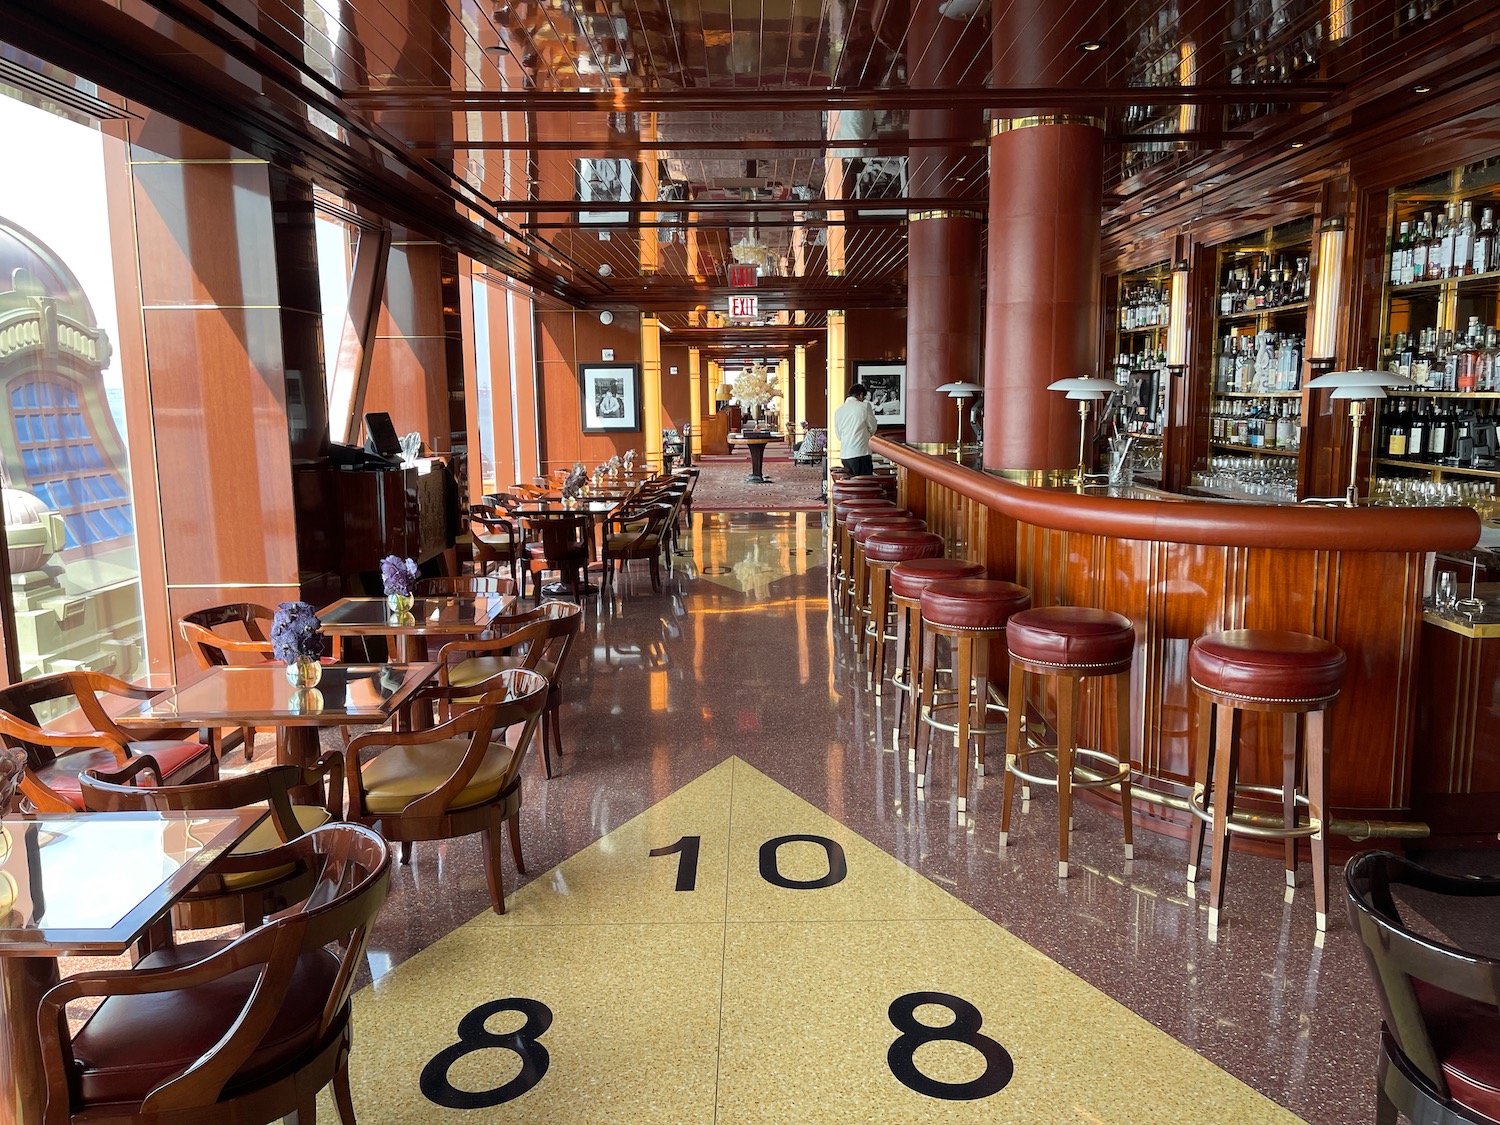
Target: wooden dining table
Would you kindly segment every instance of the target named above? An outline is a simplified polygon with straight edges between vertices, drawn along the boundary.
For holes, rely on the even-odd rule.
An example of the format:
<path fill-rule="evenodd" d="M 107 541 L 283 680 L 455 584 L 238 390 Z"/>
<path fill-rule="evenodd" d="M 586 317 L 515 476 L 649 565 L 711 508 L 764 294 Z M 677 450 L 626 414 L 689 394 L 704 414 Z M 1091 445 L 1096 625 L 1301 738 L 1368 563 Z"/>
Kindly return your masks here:
<path fill-rule="evenodd" d="M 406 664 L 426 659 L 429 639 L 450 640 L 480 635 L 515 605 L 515 594 L 501 595 L 416 597 L 408 614 L 391 614 L 385 597 L 344 597 L 318 612 L 322 632 L 336 638 L 355 636 L 385 636 L 395 638 L 395 659 Z"/>
<path fill-rule="evenodd" d="M 114 721 L 123 729 L 171 726 L 202 727 L 278 727 L 282 733 L 277 742 L 279 762 L 309 767 L 320 758 L 319 728 L 385 724 L 403 707 L 417 690 L 435 676 L 438 666 L 435 662 L 379 664 L 331 664 L 319 666 L 318 684 L 300 688 L 288 683 L 285 665 L 215 666 L 201 670 L 174 687 L 119 714 Z"/>
<path fill-rule="evenodd" d="M 116 956 L 124 953 L 191 888 L 211 862 L 243 840 L 267 813 L 263 808 L 226 811 L 172 811 L 48 814 L 0 817 L 0 1125 L 42 1125 L 46 1108 L 37 1021 L 42 996 L 59 981 L 58 958 L 65 956 Z"/>

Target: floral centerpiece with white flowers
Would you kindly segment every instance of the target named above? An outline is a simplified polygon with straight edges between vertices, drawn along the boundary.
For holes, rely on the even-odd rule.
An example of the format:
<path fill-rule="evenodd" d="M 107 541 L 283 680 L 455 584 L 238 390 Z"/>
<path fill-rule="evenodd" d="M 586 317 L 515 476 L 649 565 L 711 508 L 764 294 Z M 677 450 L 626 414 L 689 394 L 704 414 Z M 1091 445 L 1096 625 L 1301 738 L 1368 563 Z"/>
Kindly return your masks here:
<path fill-rule="evenodd" d="M 390 554 L 381 560 L 381 570 L 383 589 L 387 599 L 387 604 L 392 614 L 403 614 L 410 611 L 414 602 L 414 589 L 420 575 L 418 567 L 414 560 Z"/>
<path fill-rule="evenodd" d="M 312 604 L 300 601 L 280 603 L 273 617 L 270 633 L 274 658 L 286 664 L 287 680 L 298 688 L 317 684 L 321 674 L 319 659 L 326 649 L 320 621 Z"/>
<path fill-rule="evenodd" d="M 572 469 L 563 483 L 560 491 L 564 500 L 576 500 L 581 494 L 590 477 L 583 464 L 579 461 Z"/>
<path fill-rule="evenodd" d="M 781 395 L 779 382 L 772 377 L 766 363 L 746 367 L 734 381 L 731 400 L 753 417 L 758 419 L 764 410 Z"/>

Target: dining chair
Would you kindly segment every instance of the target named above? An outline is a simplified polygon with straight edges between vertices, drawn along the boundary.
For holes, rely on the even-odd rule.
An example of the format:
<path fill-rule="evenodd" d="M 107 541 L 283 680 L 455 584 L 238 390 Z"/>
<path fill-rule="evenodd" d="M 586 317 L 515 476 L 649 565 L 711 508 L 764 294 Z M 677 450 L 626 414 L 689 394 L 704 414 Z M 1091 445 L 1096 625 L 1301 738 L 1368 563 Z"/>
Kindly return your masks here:
<path fill-rule="evenodd" d="M 470 688 L 430 685 L 417 693 L 430 701 L 447 701 L 480 692 L 478 705 L 453 711 L 452 718 L 421 731 L 378 731 L 354 737 L 344 753 L 349 819 L 379 831 L 388 840 L 401 843 L 402 863 L 409 863 L 414 842 L 452 839 L 483 832 L 484 867 L 493 910 L 499 915 L 505 913 L 501 845 L 502 825 L 507 833 L 518 874 L 525 874 L 518 826 L 521 797 L 520 769 L 547 699 L 548 681 L 536 672 L 511 667 Z M 373 751 L 367 762 L 360 758 Z"/>
<path fill-rule="evenodd" d="M 294 1116 L 303 1125 L 315 1122 L 317 1094 L 329 1083 L 343 1125 L 355 1125 L 348 1065 L 352 1043 L 350 997 L 365 956 L 370 927 L 389 890 L 390 850 L 378 834 L 358 825 L 325 825 L 262 854 L 221 866 L 228 871 L 238 863 L 287 865 L 308 870 L 316 877 L 306 898 L 268 923 L 231 940 L 208 939 L 157 949 L 128 970 L 88 972 L 66 979 L 43 995 L 38 1018 L 48 1125 L 81 1125 L 98 1122 L 147 1125 L 260 1125 Z M 71 1030 L 67 1005 L 83 1000 L 102 1001 L 76 1031 Z"/>
<path fill-rule="evenodd" d="M 441 576 L 421 579 L 415 584 L 414 592 L 417 597 L 477 597 L 514 595 L 516 591 L 516 581 L 499 576 L 476 574 L 475 575 Z"/>
<path fill-rule="evenodd" d="M 197 730 L 169 728 L 140 732 L 146 737 L 133 737 L 113 723 L 100 699 L 101 694 L 145 701 L 161 691 L 139 687 L 106 675 L 82 670 L 50 674 L 0 689 L 0 743 L 25 753 L 27 760 L 20 788 L 27 801 L 39 812 L 69 812 L 83 809 L 79 776 L 90 769 L 119 770 L 138 757 L 150 758 L 155 776 L 169 785 L 217 778 L 218 762 L 211 747 L 197 740 Z M 76 722 L 59 717 L 73 711 Z M 40 715 L 59 716 L 44 720 Z"/>
<path fill-rule="evenodd" d="M 525 547 L 526 567 L 522 570 L 523 577 L 529 575 L 532 584 L 534 602 L 541 603 L 541 576 L 548 571 L 556 571 L 577 597 L 581 597 L 585 584 L 584 580 L 590 556 L 591 538 L 591 519 L 586 514 L 572 514 L 523 519 L 529 541 Z"/>
<path fill-rule="evenodd" d="M 273 647 L 268 635 L 270 624 L 274 617 L 274 609 L 253 603 L 231 603 L 186 614 L 178 620 L 179 630 L 200 668 L 238 664 L 266 663 L 273 660 Z M 253 758 L 257 727 L 240 727 L 246 761 Z M 216 730 L 212 736 L 216 742 L 219 736 Z"/>
<path fill-rule="evenodd" d="M 612 585 L 616 567 L 624 568 L 630 560 L 648 560 L 653 591 L 660 592 L 660 561 L 664 551 L 664 540 L 669 534 L 669 523 L 676 512 L 673 502 L 659 500 L 636 507 L 625 509 L 608 517 L 605 522 L 602 559 L 604 584 Z"/>
<path fill-rule="evenodd" d="M 1389 852 L 1364 852 L 1351 859 L 1344 870 L 1351 922 L 1363 945 L 1382 1013 L 1377 1080 L 1377 1125 L 1396 1125 L 1398 1114 L 1423 1125 L 1491 1125 L 1500 1120 L 1500 957 L 1468 951 L 1416 932 L 1404 921 L 1392 891 L 1398 886 L 1449 899 L 1447 910 L 1457 907 L 1456 899 L 1500 898 L 1500 876 L 1454 876 L 1439 874 Z"/>
<path fill-rule="evenodd" d="M 478 685 L 507 668 L 525 668 L 543 675 L 548 683 L 548 696 L 542 722 L 542 753 L 545 777 L 552 777 L 551 753 L 562 754 L 561 723 L 562 681 L 582 627 L 583 611 L 578 605 L 560 601 L 549 601 L 524 614 L 498 619 L 494 639 L 461 639 L 445 645 L 438 653 L 440 685 L 468 689 L 470 694 L 453 698 L 472 702 Z"/>
<path fill-rule="evenodd" d="M 515 520 L 492 505 L 470 505 L 469 514 L 475 563 L 481 574 L 488 574 L 490 566 L 501 565 L 509 567 L 512 585 L 519 584 L 519 567 L 522 560 L 525 543 L 522 530 Z"/>
<path fill-rule="evenodd" d="M 309 767 L 278 765 L 239 776 L 191 784 L 161 785 L 148 758 L 136 758 L 119 771 L 91 770 L 80 776 L 82 802 L 86 811 L 189 811 L 235 809 L 264 804 L 268 811 L 264 820 L 226 855 L 237 862 L 245 856 L 268 851 L 325 824 L 343 819 L 343 754 L 331 752 Z M 249 929 L 308 894 L 314 881 L 312 870 L 283 864 L 227 873 L 216 863 L 173 908 L 172 919 L 179 928 L 200 929 L 237 924 Z M 319 786 L 327 795 L 323 804 L 293 804 L 291 793 Z M 149 785 L 136 784 L 143 774 L 151 774 Z"/>

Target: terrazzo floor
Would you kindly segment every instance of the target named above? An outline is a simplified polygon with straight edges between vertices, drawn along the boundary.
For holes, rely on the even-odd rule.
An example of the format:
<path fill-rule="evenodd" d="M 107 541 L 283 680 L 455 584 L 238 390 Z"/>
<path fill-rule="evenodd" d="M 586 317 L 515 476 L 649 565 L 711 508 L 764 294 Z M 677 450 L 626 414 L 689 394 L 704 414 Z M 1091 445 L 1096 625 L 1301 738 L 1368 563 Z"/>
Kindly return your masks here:
<path fill-rule="evenodd" d="M 518 880 L 506 859 L 509 914 L 489 912 L 477 840 L 418 845 L 412 866 L 395 869 L 391 896 L 376 925 L 355 1016 L 354 1091 L 362 1121 L 662 1122 L 988 1122 L 1297 1121 L 1341 1125 L 1372 1121 L 1377 1012 L 1360 952 L 1339 904 L 1324 942 L 1316 942 L 1310 887 L 1284 903 L 1280 861 L 1235 855 L 1219 941 L 1208 942 L 1205 908 L 1185 895 L 1183 843 L 1139 828 L 1133 862 L 1122 859 L 1118 820 L 1086 804 L 1078 809 L 1070 880 L 1056 879 L 1056 804 L 1040 794 L 1014 822 L 1009 848 L 997 849 L 999 776 L 977 778 L 965 813 L 956 811 L 952 755 L 937 753 L 925 797 L 893 747 L 891 700 L 868 691 L 842 626 L 829 620 L 819 514 L 700 513 L 661 595 L 640 568 L 589 609 L 562 712 L 565 752 L 549 782 L 537 764 L 526 772 L 521 826 L 529 874 Z"/>

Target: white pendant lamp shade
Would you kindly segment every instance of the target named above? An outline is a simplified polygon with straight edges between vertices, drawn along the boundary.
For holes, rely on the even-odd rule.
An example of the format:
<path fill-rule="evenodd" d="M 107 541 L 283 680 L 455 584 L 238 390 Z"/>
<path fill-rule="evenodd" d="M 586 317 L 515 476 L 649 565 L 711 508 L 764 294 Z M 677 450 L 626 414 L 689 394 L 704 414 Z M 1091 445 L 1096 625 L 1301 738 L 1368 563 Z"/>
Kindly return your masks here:
<path fill-rule="evenodd" d="M 1330 397 L 1335 400 L 1342 400 L 1359 399 L 1363 400 L 1378 399 L 1384 399 L 1388 397 L 1382 386 L 1357 386 L 1344 386 L 1334 389 Z"/>
<path fill-rule="evenodd" d="M 1395 372 L 1356 369 L 1347 371 L 1332 372 L 1318 376 L 1308 381 L 1307 386 L 1314 389 L 1360 387 L 1384 387 L 1412 385 L 1412 380 Z"/>
<path fill-rule="evenodd" d="M 1077 377 L 1056 380 L 1048 385 L 1049 390 L 1066 392 L 1066 397 L 1070 399 L 1096 399 L 1103 398 L 1121 389 L 1119 385 L 1111 380 L 1088 377 Z"/>
<path fill-rule="evenodd" d="M 954 398 L 963 398 L 974 397 L 983 390 L 983 385 L 964 381 L 957 381 L 941 385 L 937 390 Z"/>

